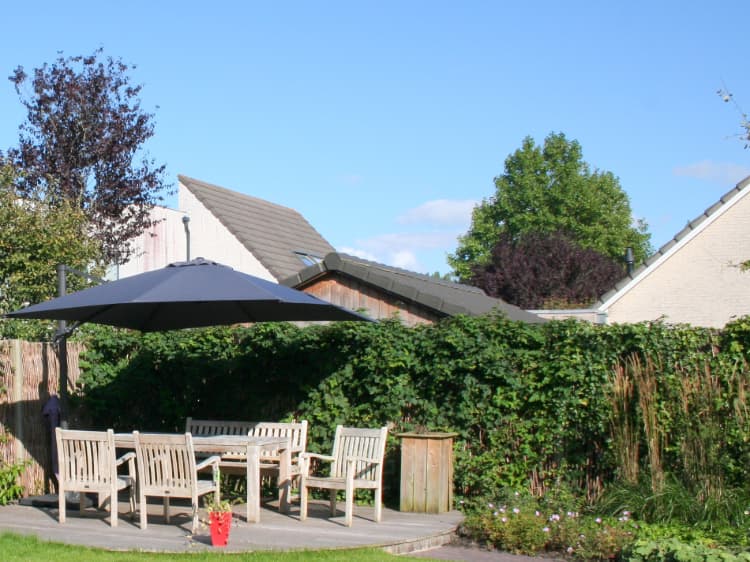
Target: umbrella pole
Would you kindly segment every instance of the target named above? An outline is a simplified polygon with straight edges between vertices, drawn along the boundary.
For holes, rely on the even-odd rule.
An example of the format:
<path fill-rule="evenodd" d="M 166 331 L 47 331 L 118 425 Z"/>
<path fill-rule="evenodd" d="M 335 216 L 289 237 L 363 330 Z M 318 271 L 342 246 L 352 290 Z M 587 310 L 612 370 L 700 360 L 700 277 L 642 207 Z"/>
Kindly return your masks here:
<path fill-rule="evenodd" d="M 67 346 L 67 326 L 65 320 L 59 320 L 57 333 L 58 341 L 59 386 L 60 403 L 61 411 L 61 428 L 68 428 L 68 369 Z M 66 292 L 66 266 L 63 264 L 57 264 L 58 296 L 65 296 Z"/>
<path fill-rule="evenodd" d="M 68 365 L 67 342 L 67 336 L 63 334 L 60 338 L 58 342 L 59 382 L 59 387 L 61 415 L 60 426 L 64 429 L 68 429 Z"/>

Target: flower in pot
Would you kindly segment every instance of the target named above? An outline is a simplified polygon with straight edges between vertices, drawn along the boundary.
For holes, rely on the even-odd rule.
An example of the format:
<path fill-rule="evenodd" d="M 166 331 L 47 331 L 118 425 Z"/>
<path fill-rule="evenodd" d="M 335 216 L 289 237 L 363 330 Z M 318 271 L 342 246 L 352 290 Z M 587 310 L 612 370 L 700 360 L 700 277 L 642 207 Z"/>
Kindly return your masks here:
<path fill-rule="evenodd" d="M 231 525 L 232 517 L 231 504 L 227 500 L 220 501 L 217 495 L 214 495 L 213 500 L 205 506 L 208 513 L 211 539 L 212 545 L 222 547 L 226 546 Z"/>

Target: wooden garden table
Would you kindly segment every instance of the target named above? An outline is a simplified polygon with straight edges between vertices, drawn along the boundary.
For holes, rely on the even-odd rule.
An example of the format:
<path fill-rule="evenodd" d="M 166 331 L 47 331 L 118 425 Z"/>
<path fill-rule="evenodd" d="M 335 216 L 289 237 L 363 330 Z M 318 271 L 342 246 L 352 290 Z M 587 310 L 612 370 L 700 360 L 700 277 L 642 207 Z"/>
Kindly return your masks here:
<path fill-rule="evenodd" d="M 214 435 L 210 436 L 193 436 L 192 439 L 195 453 L 202 453 L 220 455 L 224 466 L 245 466 L 247 477 L 247 494 L 246 505 L 248 522 L 260 522 L 261 493 L 260 476 L 260 463 L 261 451 L 280 451 L 279 482 L 284 491 L 279 502 L 279 510 L 285 514 L 289 509 L 289 494 L 291 486 L 290 472 L 291 468 L 291 450 L 288 438 L 260 437 L 253 437 L 245 435 Z M 115 433 L 115 446 L 119 448 L 134 449 L 135 443 L 132 433 Z"/>

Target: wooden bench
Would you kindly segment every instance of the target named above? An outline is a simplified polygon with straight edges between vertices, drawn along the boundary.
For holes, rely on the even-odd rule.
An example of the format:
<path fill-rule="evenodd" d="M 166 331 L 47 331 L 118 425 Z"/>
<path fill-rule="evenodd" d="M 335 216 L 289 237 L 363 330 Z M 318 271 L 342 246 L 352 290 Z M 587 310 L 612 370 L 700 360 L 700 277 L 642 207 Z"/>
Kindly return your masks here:
<path fill-rule="evenodd" d="M 284 482 L 279 482 L 279 469 L 280 455 L 278 450 L 267 451 L 262 454 L 260 461 L 261 477 L 267 476 L 276 478 L 279 491 L 279 499 L 280 505 L 287 505 L 290 498 L 291 485 L 293 480 L 298 480 L 300 475 L 299 454 L 305 451 L 307 436 L 307 421 L 303 420 L 299 422 L 253 422 L 197 419 L 187 417 L 185 431 L 194 435 L 247 435 L 255 437 L 281 437 L 289 439 L 289 444 L 291 451 L 291 466 L 287 469 L 291 480 Z M 245 474 L 245 462 L 228 455 L 223 457 L 220 463 L 220 470 L 226 474 Z"/>

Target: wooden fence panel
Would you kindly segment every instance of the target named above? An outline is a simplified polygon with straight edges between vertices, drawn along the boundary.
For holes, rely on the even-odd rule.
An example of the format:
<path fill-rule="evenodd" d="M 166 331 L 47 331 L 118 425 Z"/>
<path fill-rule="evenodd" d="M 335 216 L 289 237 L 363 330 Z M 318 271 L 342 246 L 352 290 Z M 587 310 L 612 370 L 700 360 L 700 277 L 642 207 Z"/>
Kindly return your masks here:
<path fill-rule="evenodd" d="M 57 349 L 54 344 L 16 340 L 0 340 L 0 463 L 12 464 L 26 460 L 31 461 L 20 480 L 28 496 L 47 492 L 54 488 L 50 452 L 51 433 L 41 411 L 51 395 L 59 394 L 59 373 Z M 80 373 L 78 359 L 84 345 L 77 342 L 68 342 L 68 393 L 72 394 Z"/>

